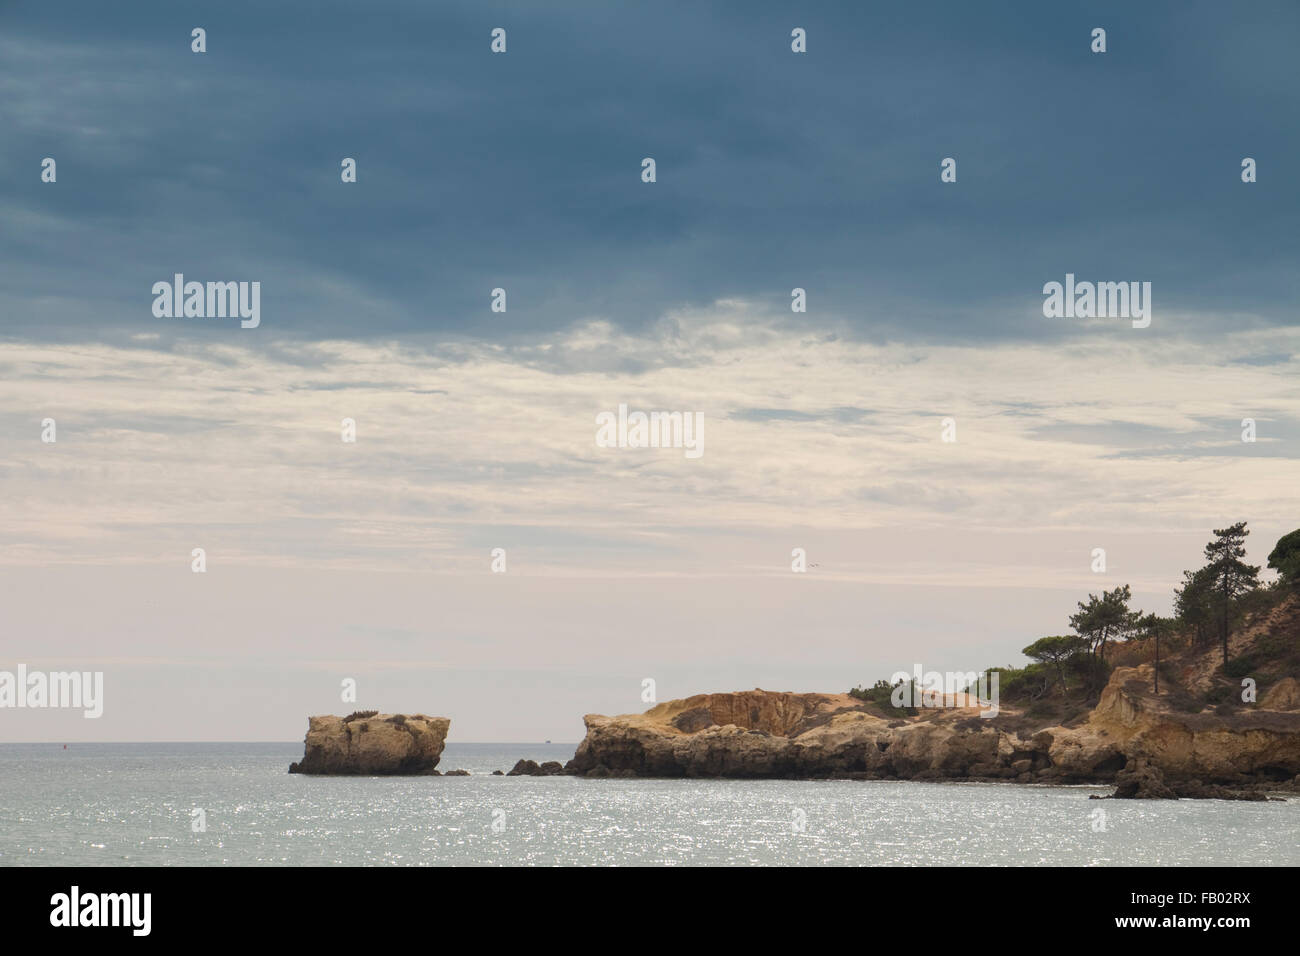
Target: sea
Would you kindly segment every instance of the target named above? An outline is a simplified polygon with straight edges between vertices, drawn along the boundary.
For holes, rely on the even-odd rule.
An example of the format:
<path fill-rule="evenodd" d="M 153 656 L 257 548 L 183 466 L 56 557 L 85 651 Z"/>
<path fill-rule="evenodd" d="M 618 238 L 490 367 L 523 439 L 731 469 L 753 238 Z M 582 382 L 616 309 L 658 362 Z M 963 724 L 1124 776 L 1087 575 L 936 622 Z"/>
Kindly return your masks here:
<path fill-rule="evenodd" d="M 959 866 L 1300 865 L 1300 798 L 1278 802 L 1089 800 L 1108 788 L 893 781 L 766 781 L 492 776 L 522 758 L 565 761 L 573 755 L 575 744 L 448 743 L 438 769 L 470 771 L 469 777 L 312 777 L 287 773 L 288 764 L 303 754 L 297 743 L 0 744 L 0 866 L 337 866 L 772 865 Z"/>

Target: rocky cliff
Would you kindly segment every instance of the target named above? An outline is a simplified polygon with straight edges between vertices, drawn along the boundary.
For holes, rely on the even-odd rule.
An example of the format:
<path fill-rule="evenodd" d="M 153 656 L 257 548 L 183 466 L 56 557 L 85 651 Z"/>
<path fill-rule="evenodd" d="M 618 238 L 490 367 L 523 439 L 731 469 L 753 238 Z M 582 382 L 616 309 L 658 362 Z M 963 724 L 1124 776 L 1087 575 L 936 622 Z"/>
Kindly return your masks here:
<path fill-rule="evenodd" d="M 848 695 L 776 693 L 761 690 L 703 695 L 662 703 L 642 714 L 585 717 L 587 733 L 566 771 L 591 776 L 847 777 L 869 779 L 973 779 L 1030 782 L 1114 782 L 1122 771 L 1140 766 L 1163 778 L 1172 792 L 1195 796 L 1199 785 L 1290 787 L 1300 773 L 1300 713 L 1296 709 L 1296 688 L 1281 682 L 1266 691 L 1257 708 L 1228 716 L 1174 712 L 1168 702 L 1150 693 L 1150 667 L 1117 668 L 1088 720 L 1076 728 L 1008 729 L 1016 714 L 986 720 L 973 708 L 922 709 L 916 717 L 889 719 L 871 713 L 868 705 Z"/>
<path fill-rule="evenodd" d="M 371 711 L 344 717 L 332 716 L 310 716 L 303 761 L 290 764 L 289 773 L 343 775 L 435 775 L 450 723 L 449 719 L 423 715 L 381 714 Z"/>
<path fill-rule="evenodd" d="M 1151 693 L 1151 667 L 1116 668 L 1087 722 L 1074 730 L 1057 727 L 1042 730 L 1033 738 L 1044 745 L 1053 771 L 1066 778 L 1093 779 L 1117 765 L 1141 765 L 1153 767 L 1172 783 L 1244 784 L 1292 781 L 1300 772 L 1300 717 L 1286 680 L 1267 688 L 1258 706 L 1228 715 L 1176 712 L 1167 700 Z"/>

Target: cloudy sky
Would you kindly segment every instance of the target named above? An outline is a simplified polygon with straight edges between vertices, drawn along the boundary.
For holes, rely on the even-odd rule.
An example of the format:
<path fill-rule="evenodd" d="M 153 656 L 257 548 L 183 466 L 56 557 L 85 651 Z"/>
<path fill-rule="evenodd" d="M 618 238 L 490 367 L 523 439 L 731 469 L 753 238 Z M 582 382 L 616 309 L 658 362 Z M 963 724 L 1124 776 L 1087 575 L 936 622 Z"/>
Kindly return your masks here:
<path fill-rule="evenodd" d="M 1300 9 L 1293 4 L 819 4 L 399 3 L 0 4 L 0 666 L 104 671 L 105 715 L 0 710 L 0 740 L 294 740 L 310 715 L 368 707 L 448 715 L 457 741 L 578 740 L 582 714 L 640 711 L 642 680 L 655 679 L 659 698 L 746 688 L 839 691 L 918 664 L 945 671 L 1021 662 L 1020 646 L 1055 632 L 1087 591 L 1131 583 L 1137 607 L 1162 612 L 1213 528 L 1248 519 L 1254 563 L 1300 521 L 1300 230 L 1297 225 Z M 705 453 L 596 446 L 595 416 L 618 407 L 702 413 Z M 261 282 L 261 321 L 154 317 L 152 286 L 180 272 L 189 280 Z M 1153 320 L 1044 318 L 1042 286 L 1065 278 L 1152 283 Z M 792 28 L 806 28 L 808 53 L 790 52 Z M 357 704 L 340 703 L 341 680 L 358 681 Z M 1107 53 L 1090 52 L 1092 28 L 1107 29 Z M 357 183 L 340 182 L 342 158 L 357 159 Z M 957 159 L 957 183 L 939 182 L 944 157 Z M 507 30 L 507 53 L 489 51 L 492 28 Z M 792 288 L 807 289 L 807 313 L 790 311 Z M 1241 182 L 1242 158 L 1257 160 L 1258 183 Z M 207 53 L 191 53 L 192 28 L 207 30 Z M 491 549 L 506 549 L 507 573 L 491 573 Z M 341 419 L 357 421 L 356 443 L 340 441 Z M 656 159 L 657 182 L 641 182 L 642 158 Z M 57 160 L 57 182 L 41 182 L 43 158 Z M 191 573 L 191 549 L 202 547 L 208 571 Z M 41 442 L 43 419 L 56 419 L 57 443 Z M 1090 570 L 1095 547 L 1107 549 L 1106 573 Z M 1258 441 L 1242 442 L 1242 418 L 1255 419 Z M 957 442 L 940 441 L 944 417 L 955 419 Z M 507 290 L 507 312 L 489 308 L 496 287 Z M 817 567 L 792 573 L 793 547 Z"/>

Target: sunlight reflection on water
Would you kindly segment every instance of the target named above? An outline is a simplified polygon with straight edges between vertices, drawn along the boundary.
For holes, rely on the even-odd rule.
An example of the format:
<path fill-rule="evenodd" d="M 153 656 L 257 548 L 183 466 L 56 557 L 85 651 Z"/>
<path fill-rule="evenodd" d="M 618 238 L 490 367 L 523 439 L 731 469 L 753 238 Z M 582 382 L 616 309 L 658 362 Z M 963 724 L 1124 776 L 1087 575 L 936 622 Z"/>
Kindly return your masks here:
<path fill-rule="evenodd" d="M 448 744 L 440 768 L 470 770 L 470 777 L 314 778 L 287 774 L 288 762 L 301 757 L 301 744 L 78 744 L 63 752 L 54 745 L 0 744 L 0 865 L 438 865 L 664 864 L 943 865 L 1300 865 L 1300 799 L 1284 803 L 1089 801 L 1104 788 L 854 781 L 599 780 L 489 776 L 522 758 L 566 760 L 574 745 Z M 191 832 L 191 810 L 205 810 L 207 832 Z M 1094 810 L 1106 809 L 1106 831 L 1094 830 Z"/>

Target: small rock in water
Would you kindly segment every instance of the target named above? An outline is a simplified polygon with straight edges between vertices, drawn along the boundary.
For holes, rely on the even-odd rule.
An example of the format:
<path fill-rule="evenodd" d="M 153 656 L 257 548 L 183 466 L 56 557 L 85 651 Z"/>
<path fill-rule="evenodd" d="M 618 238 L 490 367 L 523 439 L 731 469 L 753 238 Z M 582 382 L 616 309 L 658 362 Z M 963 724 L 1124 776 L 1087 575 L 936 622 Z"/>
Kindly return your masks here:
<path fill-rule="evenodd" d="M 1177 799 L 1178 795 L 1167 785 L 1160 771 L 1149 765 L 1142 763 L 1134 768 L 1121 770 L 1116 775 L 1116 789 L 1113 797 L 1123 799 Z"/>
<path fill-rule="evenodd" d="M 526 775 L 537 776 L 560 775 L 564 773 L 564 767 L 557 761 L 548 761 L 539 765 L 536 761 L 521 758 L 506 776 Z"/>

